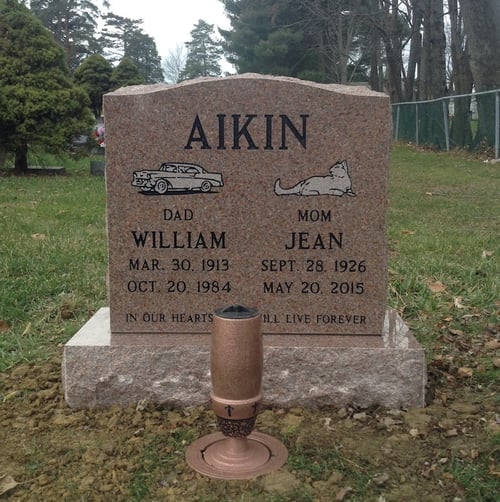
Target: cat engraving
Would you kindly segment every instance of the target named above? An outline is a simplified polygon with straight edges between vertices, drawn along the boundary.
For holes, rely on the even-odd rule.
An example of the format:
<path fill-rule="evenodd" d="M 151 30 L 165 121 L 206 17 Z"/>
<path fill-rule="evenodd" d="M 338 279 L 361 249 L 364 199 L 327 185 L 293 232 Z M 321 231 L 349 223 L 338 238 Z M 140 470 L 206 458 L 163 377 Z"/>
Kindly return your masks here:
<path fill-rule="evenodd" d="M 341 196 L 346 195 L 352 197 L 356 196 L 352 189 L 352 183 L 349 174 L 348 161 L 346 160 L 335 162 L 329 169 L 329 175 L 323 176 L 313 176 L 301 181 L 290 188 L 281 188 L 279 177 L 275 182 L 274 189 L 275 194 L 279 196 L 284 195 L 312 196 L 325 195 Z"/>

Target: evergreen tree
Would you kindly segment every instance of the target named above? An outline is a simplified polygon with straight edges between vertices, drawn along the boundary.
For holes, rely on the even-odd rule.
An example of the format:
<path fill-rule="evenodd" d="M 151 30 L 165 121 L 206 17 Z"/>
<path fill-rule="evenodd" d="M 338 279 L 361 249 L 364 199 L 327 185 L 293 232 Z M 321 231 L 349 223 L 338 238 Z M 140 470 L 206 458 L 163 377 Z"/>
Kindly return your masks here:
<path fill-rule="evenodd" d="M 191 32 L 191 41 L 185 43 L 188 50 L 185 67 L 179 76 L 179 80 L 185 80 L 205 76 L 211 76 L 216 77 L 221 75 L 220 59 L 223 52 L 220 42 L 214 38 L 214 26 L 209 24 L 203 20 L 199 20 Z"/>
<path fill-rule="evenodd" d="M 135 64 L 140 75 L 142 76 L 145 83 L 156 83 L 164 81 L 163 71 L 161 65 L 161 59 L 158 53 L 154 39 L 140 31 L 134 31 L 128 36 L 127 45 L 124 56 L 129 59 Z"/>
<path fill-rule="evenodd" d="M 49 150 L 59 150 L 67 146 L 73 136 L 89 130 L 92 123 L 92 116 L 88 107 L 89 100 L 84 90 L 73 83 L 68 74 L 63 51 L 39 20 L 23 5 L 16 0 L 0 0 L 0 97 L 0 140 L 3 149 L 15 155 L 15 170 L 24 171 L 28 169 L 28 148 L 39 145 Z"/>
<path fill-rule="evenodd" d="M 119 62 L 125 56 L 131 36 L 136 32 L 141 31 L 142 20 L 136 20 L 116 15 L 117 14 L 109 13 L 103 17 L 105 24 L 101 33 L 100 43 L 103 49 L 104 56 L 111 62 Z"/>
<path fill-rule="evenodd" d="M 220 30 L 224 39 L 223 46 L 227 60 L 237 68 L 238 73 L 251 72 L 275 75 L 284 75 L 326 82 L 328 78 L 321 42 L 321 28 L 305 8 L 303 0 L 284 0 L 280 2 L 273 0 L 224 0 L 225 11 L 231 22 L 232 30 Z"/>
<path fill-rule="evenodd" d="M 111 89 L 111 77 L 113 69 L 110 63 L 101 55 L 94 54 L 85 59 L 81 65 L 76 70 L 74 74 L 74 80 L 85 89 L 90 99 L 91 107 L 95 117 L 99 117 L 102 113 L 102 96 Z"/>
<path fill-rule="evenodd" d="M 142 21 L 119 16 L 110 12 L 104 17 L 105 23 L 100 41 L 107 59 L 114 63 L 126 58 L 133 62 L 142 78 L 142 83 L 156 83 L 164 80 L 160 57 L 157 50 L 156 44 L 153 38 L 143 32 L 141 27 Z"/>
<path fill-rule="evenodd" d="M 143 78 L 140 74 L 136 65 L 128 58 L 123 58 L 118 65 L 114 68 L 111 76 L 111 80 L 112 88 L 115 89 L 126 86 L 143 84 L 145 83 Z"/>
<path fill-rule="evenodd" d="M 52 33 L 64 50 L 68 67 L 73 71 L 88 55 L 99 51 L 96 38 L 97 21 L 100 15 L 99 9 L 92 0 L 31 0 L 30 7 L 32 11 Z"/>

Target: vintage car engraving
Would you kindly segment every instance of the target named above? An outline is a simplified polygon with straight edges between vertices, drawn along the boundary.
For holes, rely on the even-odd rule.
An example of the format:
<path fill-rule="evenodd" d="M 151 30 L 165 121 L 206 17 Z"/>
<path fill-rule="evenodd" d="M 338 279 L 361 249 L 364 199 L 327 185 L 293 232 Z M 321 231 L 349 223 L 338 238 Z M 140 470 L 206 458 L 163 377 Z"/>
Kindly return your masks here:
<path fill-rule="evenodd" d="M 299 182 L 290 188 L 282 188 L 280 179 L 276 179 L 274 187 L 274 193 L 279 196 L 291 195 L 304 196 L 317 196 L 321 195 L 340 196 L 346 195 L 352 197 L 356 196 L 352 189 L 352 184 L 349 172 L 349 168 L 347 160 L 335 162 L 329 169 L 329 174 L 325 176 L 313 176 Z"/>
<path fill-rule="evenodd" d="M 205 193 L 210 192 L 215 187 L 223 187 L 222 173 L 212 173 L 208 172 L 198 164 L 187 163 L 167 162 L 162 164 L 158 170 L 146 170 L 134 171 L 131 185 L 140 189 L 141 193 L 154 193 L 162 195 L 167 193 L 176 194 L 187 192 L 197 191 Z"/>

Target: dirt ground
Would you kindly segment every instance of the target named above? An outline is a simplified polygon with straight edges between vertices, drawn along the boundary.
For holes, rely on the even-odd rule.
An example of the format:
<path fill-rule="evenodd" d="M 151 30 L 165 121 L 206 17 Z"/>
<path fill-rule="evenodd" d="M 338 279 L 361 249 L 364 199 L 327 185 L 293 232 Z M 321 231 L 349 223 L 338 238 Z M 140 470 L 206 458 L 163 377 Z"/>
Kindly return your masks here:
<path fill-rule="evenodd" d="M 171 409 L 146 403 L 124 409 L 72 410 L 65 404 L 60 379 L 60 356 L 39 364 L 20 365 L 0 376 L 0 499 L 38 501 L 127 501 L 132 500 L 213 501 L 308 501 L 354 500 L 387 501 L 494 501 L 500 492 L 500 469 L 498 373 L 500 345 L 498 327 L 489 326 L 480 337 L 471 342 L 458 333 L 443 332 L 439 341 L 447 348 L 437 352 L 429 364 L 428 407 L 421 409 L 366 409 L 336 408 L 313 410 L 299 408 L 266 410 L 258 417 L 257 430 L 273 435 L 285 443 L 289 451 L 288 463 L 281 470 L 255 480 L 230 482 L 207 479 L 193 472 L 187 465 L 184 458 L 186 448 L 194 439 L 216 430 L 214 414 L 206 408 Z"/>

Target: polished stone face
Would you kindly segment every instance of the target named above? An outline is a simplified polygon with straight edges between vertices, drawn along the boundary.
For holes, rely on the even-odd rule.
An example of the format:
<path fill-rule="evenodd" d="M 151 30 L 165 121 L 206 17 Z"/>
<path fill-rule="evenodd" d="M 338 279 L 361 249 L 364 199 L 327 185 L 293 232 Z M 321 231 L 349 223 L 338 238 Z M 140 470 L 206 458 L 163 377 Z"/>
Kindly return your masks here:
<path fill-rule="evenodd" d="M 161 335 L 210 333 L 214 310 L 234 302 L 259 308 L 265 334 L 382 335 L 386 304 L 386 207 L 390 138 L 390 106 L 388 97 L 359 87 L 315 84 L 288 78 L 245 75 L 219 79 L 200 79 L 177 85 L 138 86 L 122 89 L 105 96 L 109 255 L 109 293 L 112 335 Z"/>

